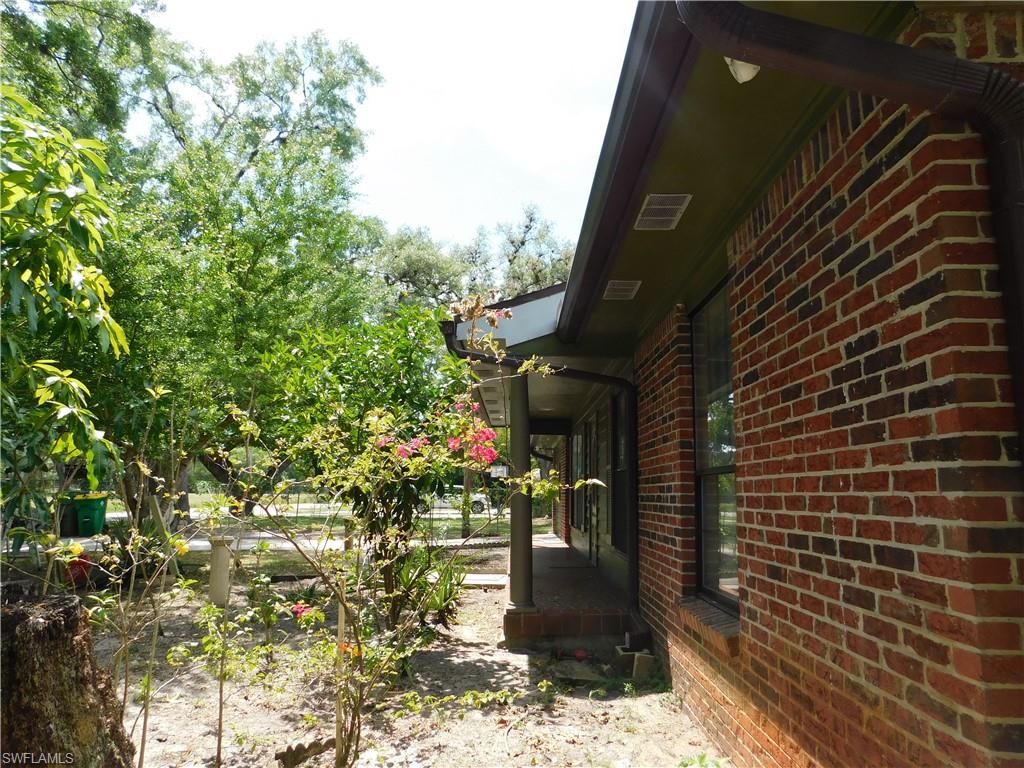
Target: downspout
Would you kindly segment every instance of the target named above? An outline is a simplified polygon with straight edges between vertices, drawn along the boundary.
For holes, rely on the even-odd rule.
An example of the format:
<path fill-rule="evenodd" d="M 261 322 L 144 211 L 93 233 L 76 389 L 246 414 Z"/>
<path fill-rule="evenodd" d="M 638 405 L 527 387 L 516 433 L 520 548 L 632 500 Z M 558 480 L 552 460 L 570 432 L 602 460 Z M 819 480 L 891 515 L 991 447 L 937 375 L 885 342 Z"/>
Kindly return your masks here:
<path fill-rule="evenodd" d="M 629 607 L 636 610 L 639 606 L 639 587 L 638 500 L 637 391 L 635 385 L 627 379 L 569 367 L 553 367 L 551 375 L 564 378 L 600 384 L 614 388 L 624 393 L 627 405 L 627 433 L 630 437 L 630 463 L 629 494 L 630 504 L 629 515 L 630 523 L 627 530 L 628 594 Z M 499 357 L 471 349 L 459 344 L 456 338 L 456 321 L 449 320 L 439 323 L 446 347 L 451 354 L 463 359 L 517 370 L 527 360 L 512 356 Z"/>
<path fill-rule="evenodd" d="M 1024 454 L 1024 247 L 1024 84 L 1009 74 L 991 66 L 842 31 L 746 7 L 743 3 L 675 0 L 681 19 L 693 35 L 704 45 L 728 57 L 924 109 L 943 116 L 967 120 L 984 138 L 988 156 L 993 218 L 1006 323 L 1007 340 L 1020 443 Z"/>

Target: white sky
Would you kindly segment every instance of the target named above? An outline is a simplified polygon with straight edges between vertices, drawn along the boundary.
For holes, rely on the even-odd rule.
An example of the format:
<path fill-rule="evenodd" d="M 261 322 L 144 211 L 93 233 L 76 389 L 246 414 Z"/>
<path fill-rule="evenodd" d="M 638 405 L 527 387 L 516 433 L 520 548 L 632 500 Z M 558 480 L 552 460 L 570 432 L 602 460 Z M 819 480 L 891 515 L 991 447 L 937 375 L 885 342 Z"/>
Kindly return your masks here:
<path fill-rule="evenodd" d="M 154 20 L 177 38 L 223 62 L 265 40 L 286 41 L 322 28 L 332 40 L 351 39 L 384 77 L 384 83 L 370 91 L 358 114 L 358 124 L 370 134 L 355 171 L 359 177 L 357 211 L 382 217 L 392 229 L 404 225 L 429 227 L 434 237 L 448 242 L 467 242 L 479 227 L 518 219 L 524 204 L 533 203 L 554 223 L 559 237 L 577 240 L 636 5 L 632 1 L 522 0 L 516 2 L 436 0 L 432 2 L 361 0 L 165 0 L 166 10 Z"/>

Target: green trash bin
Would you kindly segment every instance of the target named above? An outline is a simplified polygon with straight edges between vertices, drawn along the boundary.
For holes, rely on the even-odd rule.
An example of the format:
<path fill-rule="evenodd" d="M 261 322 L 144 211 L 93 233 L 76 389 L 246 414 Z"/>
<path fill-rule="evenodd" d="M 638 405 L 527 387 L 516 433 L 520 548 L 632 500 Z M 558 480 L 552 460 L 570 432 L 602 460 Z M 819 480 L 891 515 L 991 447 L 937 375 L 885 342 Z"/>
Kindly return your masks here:
<path fill-rule="evenodd" d="M 104 493 L 79 493 L 71 495 L 69 505 L 73 511 L 77 526 L 77 535 L 82 536 L 93 536 L 101 533 L 104 526 L 108 495 Z"/>

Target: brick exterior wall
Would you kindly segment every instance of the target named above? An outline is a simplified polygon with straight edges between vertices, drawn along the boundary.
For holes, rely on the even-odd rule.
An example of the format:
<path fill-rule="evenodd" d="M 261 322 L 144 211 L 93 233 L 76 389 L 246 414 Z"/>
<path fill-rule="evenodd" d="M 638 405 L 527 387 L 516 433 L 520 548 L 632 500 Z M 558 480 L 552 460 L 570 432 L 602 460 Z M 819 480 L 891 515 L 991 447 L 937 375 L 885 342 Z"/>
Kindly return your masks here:
<path fill-rule="evenodd" d="M 796 156 L 730 241 L 739 531 L 741 613 L 738 644 L 711 644 L 684 600 L 696 585 L 690 337 L 686 312 L 677 308 L 650 333 L 635 354 L 635 374 L 639 392 L 640 608 L 668 657 L 675 687 L 694 714 L 737 765 L 794 766 L 1002 766 L 1019 765 L 1024 745 L 1024 657 L 1021 628 L 1024 605 L 1024 497 L 987 184 L 984 146 L 963 124 L 852 94 Z M 1021 13 L 963 13 L 939 9 L 919 18 L 903 36 L 910 43 L 953 50 L 969 58 L 1023 61 Z"/>
<path fill-rule="evenodd" d="M 656 634 L 664 638 L 674 626 L 675 604 L 685 588 L 689 594 L 696 588 L 693 426 L 692 412 L 693 400 L 689 321 L 682 308 L 678 308 L 661 322 L 635 352 L 635 379 L 637 387 L 638 459 L 638 502 L 639 599 L 642 612 Z"/>

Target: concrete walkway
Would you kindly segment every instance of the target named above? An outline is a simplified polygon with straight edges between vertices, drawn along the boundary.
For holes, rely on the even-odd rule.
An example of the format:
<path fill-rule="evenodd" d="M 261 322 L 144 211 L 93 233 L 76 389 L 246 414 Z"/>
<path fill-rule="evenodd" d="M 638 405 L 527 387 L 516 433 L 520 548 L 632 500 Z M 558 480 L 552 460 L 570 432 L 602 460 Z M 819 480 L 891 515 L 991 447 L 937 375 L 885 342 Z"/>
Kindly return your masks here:
<path fill-rule="evenodd" d="M 504 574 L 482 573 L 468 573 L 463 582 L 463 586 L 469 588 L 497 589 L 506 587 L 508 582 L 508 577 Z"/>

